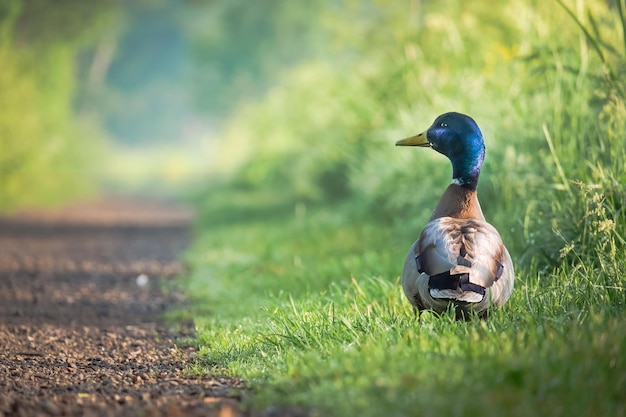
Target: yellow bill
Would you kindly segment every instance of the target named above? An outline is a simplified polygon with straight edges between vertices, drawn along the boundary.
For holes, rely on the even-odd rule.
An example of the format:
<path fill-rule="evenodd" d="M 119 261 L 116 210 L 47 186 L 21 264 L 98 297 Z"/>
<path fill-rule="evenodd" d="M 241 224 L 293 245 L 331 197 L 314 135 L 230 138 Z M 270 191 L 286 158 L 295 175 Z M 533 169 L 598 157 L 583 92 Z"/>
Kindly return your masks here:
<path fill-rule="evenodd" d="M 396 142 L 396 146 L 413 146 L 428 147 L 432 145 L 428 141 L 426 132 L 419 133 L 420 134 L 403 139 Z"/>

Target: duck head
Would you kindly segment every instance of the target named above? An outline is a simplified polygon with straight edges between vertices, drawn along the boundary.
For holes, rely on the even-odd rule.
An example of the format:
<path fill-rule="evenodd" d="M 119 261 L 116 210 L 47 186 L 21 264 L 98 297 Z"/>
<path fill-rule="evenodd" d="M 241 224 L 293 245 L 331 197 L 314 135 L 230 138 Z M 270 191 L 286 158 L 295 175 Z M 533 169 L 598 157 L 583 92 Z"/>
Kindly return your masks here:
<path fill-rule="evenodd" d="M 449 158 L 453 168 L 453 183 L 461 186 L 475 189 L 477 185 L 481 167 L 484 159 L 485 149 L 482 133 L 474 120 L 470 117 L 461 113 L 449 112 L 439 116 L 426 131 L 414 136 L 397 141 L 395 146 L 411 146 L 430 147 Z"/>

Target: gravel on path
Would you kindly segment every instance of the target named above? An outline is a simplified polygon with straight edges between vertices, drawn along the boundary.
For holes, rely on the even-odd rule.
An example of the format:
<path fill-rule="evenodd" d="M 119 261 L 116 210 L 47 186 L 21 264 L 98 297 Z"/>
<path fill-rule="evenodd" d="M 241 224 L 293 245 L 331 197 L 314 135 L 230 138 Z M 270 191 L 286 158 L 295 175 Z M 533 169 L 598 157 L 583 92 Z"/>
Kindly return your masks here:
<path fill-rule="evenodd" d="M 169 203 L 139 199 L 110 198 L 49 211 L 31 211 L 0 217 L 0 416 L 211 416 L 226 417 L 247 415 L 240 403 L 245 391 L 242 381 L 236 378 L 191 376 L 186 370 L 195 359 L 196 349 L 189 342 L 195 331 L 192 323 L 178 323 L 175 330 L 163 321 L 163 313 L 170 309 L 184 307 L 184 299 L 168 283 L 185 271 L 178 257 L 189 241 L 189 225 L 193 215 L 188 208 Z"/>

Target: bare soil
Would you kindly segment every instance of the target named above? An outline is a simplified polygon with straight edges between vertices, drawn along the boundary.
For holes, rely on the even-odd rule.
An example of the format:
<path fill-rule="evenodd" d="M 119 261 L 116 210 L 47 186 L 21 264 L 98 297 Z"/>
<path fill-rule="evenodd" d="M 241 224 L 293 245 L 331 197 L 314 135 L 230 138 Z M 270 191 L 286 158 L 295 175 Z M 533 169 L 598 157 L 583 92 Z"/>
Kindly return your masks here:
<path fill-rule="evenodd" d="M 186 370 L 195 359 L 196 349 L 188 342 L 194 333 L 193 323 L 178 323 L 173 327 L 163 321 L 163 313 L 174 308 L 184 308 L 184 299 L 168 284 L 185 271 L 178 257 L 189 241 L 189 224 L 193 214 L 186 208 L 161 202 L 117 198 L 76 205 L 53 211 L 26 212 L 0 218 L 0 416 L 214 416 L 225 417 L 247 415 L 241 405 L 241 397 L 247 392 L 238 378 L 191 376 Z"/>

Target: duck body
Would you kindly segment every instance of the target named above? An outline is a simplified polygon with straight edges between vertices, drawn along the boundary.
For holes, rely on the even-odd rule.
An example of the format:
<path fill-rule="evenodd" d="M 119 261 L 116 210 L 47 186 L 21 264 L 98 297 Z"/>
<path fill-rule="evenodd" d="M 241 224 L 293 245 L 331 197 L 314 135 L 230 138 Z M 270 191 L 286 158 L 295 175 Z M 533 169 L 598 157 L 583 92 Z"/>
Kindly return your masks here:
<path fill-rule="evenodd" d="M 402 284 L 404 292 L 416 311 L 431 310 L 442 313 L 454 305 L 458 317 L 464 317 L 466 313 L 473 311 L 485 317 L 490 309 L 504 305 L 512 293 L 514 280 L 513 262 L 497 230 L 485 220 L 477 196 L 476 188 L 484 156 L 484 144 L 480 130 L 471 117 L 458 113 L 447 113 L 438 117 L 426 132 L 397 142 L 398 146 L 428 146 L 447 156 L 451 161 L 453 168 L 453 180 L 445 191 L 420 236 L 409 249 L 402 272 Z"/>

